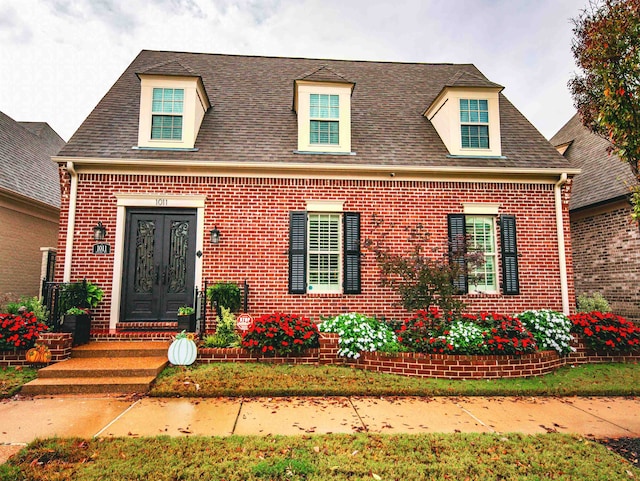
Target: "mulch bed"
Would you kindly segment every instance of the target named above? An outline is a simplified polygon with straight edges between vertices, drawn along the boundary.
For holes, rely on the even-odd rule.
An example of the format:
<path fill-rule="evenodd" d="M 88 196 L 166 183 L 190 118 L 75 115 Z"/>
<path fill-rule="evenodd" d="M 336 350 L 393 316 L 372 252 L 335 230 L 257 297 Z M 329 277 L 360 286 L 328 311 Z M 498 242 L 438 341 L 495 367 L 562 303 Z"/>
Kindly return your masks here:
<path fill-rule="evenodd" d="M 639 460 L 640 450 L 640 438 L 623 437 L 619 438 L 612 438 L 598 439 L 598 441 L 606 446 L 610 449 L 626 459 L 636 468 L 640 468 Z"/>

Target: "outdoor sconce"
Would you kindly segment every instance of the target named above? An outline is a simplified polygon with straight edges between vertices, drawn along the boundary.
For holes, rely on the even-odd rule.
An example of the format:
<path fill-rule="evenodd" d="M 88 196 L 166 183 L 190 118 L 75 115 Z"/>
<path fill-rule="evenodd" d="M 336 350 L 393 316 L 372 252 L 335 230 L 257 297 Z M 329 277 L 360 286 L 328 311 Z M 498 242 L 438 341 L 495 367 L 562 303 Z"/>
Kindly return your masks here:
<path fill-rule="evenodd" d="M 210 242 L 215 245 L 219 244 L 220 240 L 220 232 L 217 228 L 217 226 L 215 226 L 213 230 L 210 231 Z"/>
<path fill-rule="evenodd" d="M 101 222 L 97 222 L 99 223 L 94 227 L 93 228 L 93 236 L 94 240 L 100 242 L 100 241 L 104 241 L 106 236 L 106 229 L 102 224 Z"/>

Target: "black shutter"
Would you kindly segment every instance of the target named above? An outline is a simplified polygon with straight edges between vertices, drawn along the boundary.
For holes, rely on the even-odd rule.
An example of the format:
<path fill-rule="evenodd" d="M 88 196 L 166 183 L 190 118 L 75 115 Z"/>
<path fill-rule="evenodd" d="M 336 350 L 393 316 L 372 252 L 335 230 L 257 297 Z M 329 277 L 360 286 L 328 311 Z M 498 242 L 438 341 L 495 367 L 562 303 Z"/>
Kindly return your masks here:
<path fill-rule="evenodd" d="M 360 230 L 360 213 L 345 212 L 343 217 L 344 227 L 344 283 L 343 288 L 344 294 L 361 294 L 361 271 Z"/>
<path fill-rule="evenodd" d="M 302 294 L 306 293 L 306 235 L 307 213 L 303 212 L 290 212 L 290 230 L 289 263 L 289 293 L 294 294 Z"/>
<path fill-rule="evenodd" d="M 461 268 L 461 272 L 453 281 L 454 285 L 460 293 L 464 294 L 468 292 L 468 279 L 466 273 L 466 226 L 464 214 L 448 214 L 448 230 L 449 252 L 449 262 L 458 264 Z"/>
<path fill-rule="evenodd" d="M 506 295 L 517 295 L 520 293 L 519 288 L 518 262 L 517 253 L 516 228 L 515 216 L 511 215 L 503 215 L 500 222 L 501 240 L 502 268 L 503 292 Z"/>

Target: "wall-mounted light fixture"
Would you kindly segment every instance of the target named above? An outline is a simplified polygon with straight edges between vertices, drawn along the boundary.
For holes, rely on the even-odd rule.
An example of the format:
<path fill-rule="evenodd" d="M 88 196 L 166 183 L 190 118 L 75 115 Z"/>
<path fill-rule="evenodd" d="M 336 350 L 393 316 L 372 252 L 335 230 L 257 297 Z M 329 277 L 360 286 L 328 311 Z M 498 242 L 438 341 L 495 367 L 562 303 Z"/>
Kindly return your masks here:
<path fill-rule="evenodd" d="M 215 226 L 210 232 L 210 242 L 215 245 L 219 244 L 220 240 L 220 232 L 217 228 L 217 226 Z"/>
<path fill-rule="evenodd" d="M 96 226 L 94 227 L 93 228 L 93 237 L 95 241 L 104 241 L 106 236 L 106 229 L 103 225 L 102 222 L 98 222 Z"/>

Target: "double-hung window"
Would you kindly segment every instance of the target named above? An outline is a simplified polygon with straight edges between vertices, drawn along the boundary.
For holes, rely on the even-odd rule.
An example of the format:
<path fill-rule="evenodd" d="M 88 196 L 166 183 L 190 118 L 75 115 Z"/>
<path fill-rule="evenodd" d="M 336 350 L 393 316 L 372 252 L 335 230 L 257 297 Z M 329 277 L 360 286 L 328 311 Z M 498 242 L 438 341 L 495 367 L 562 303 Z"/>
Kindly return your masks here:
<path fill-rule="evenodd" d="M 310 144 L 339 145 L 339 120 L 340 116 L 339 109 L 339 95 L 329 94 L 310 94 Z"/>
<path fill-rule="evenodd" d="M 342 240 L 341 229 L 342 223 L 340 214 L 320 214 L 308 213 L 308 266 L 307 270 L 308 282 L 308 290 L 318 292 L 341 292 L 341 252 Z"/>
<path fill-rule="evenodd" d="M 449 250 L 450 262 L 457 264 L 461 268 L 453 283 L 460 293 L 474 292 L 495 293 L 499 292 L 498 273 L 498 251 L 502 265 L 502 276 L 501 287 L 504 295 L 518 295 L 520 291 L 515 215 L 501 215 L 498 221 L 495 215 L 481 215 L 449 214 L 448 219 Z M 468 256 L 475 252 L 482 253 L 484 259 L 479 266 L 469 267 Z M 500 227 L 500 239 L 499 252 L 496 233 L 496 221 Z"/>
<path fill-rule="evenodd" d="M 488 100 L 480 99 L 460 99 L 461 148 L 484 149 L 489 149 L 489 123 Z"/>
<path fill-rule="evenodd" d="M 497 292 L 497 266 L 496 245 L 494 216 L 465 216 L 466 232 L 470 250 L 483 254 L 484 260 L 482 264 L 469 272 L 470 282 L 473 286 L 475 291 L 480 292 Z"/>
<path fill-rule="evenodd" d="M 290 213 L 289 281 L 289 292 L 293 294 L 333 293 L 338 294 L 360 294 L 361 289 L 360 234 L 360 214 L 356 212 L 312 212 L 301 211 Z"/>
<path fill-rule="evenodd" d="M 153 88 L 152 106 L 151 139 L 156 140 L 182 140 L 183 126 L 183 117 L 184 89 L 162 88 Z"/>

